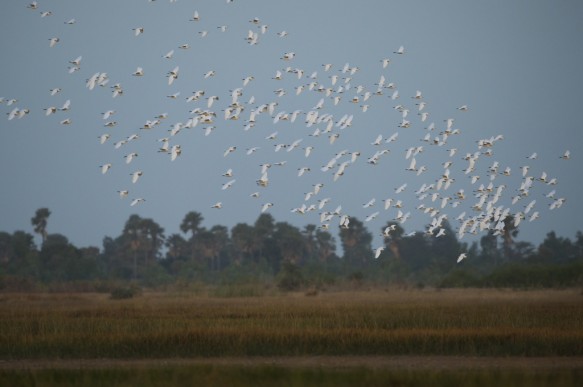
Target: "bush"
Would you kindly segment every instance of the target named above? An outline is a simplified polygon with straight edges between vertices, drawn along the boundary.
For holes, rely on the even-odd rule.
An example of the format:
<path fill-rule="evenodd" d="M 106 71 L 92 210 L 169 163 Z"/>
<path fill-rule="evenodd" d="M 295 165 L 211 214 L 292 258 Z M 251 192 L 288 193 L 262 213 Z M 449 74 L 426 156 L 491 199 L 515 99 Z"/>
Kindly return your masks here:
<path fill-rule="evenodd" d="M 32 278 L 22 276 L 12 275 L 0 275 L 0 291 L 5 292 L 34 292 L 43 290 L 42 286 L 36 281 Z"/>
<path fill-rule="evenodd" d="M 479 275 L 469 270 L 465 269 L 453 269 L 442 279 L 438 286 L 442 288 L 449 288 L 478 287 L 482 285 Z"/>
<path fill-rule="evenodd" d="M 527 288 L 562 288 L 580 285 L 583 278 L 583 266 L 579 261 L 567 264 L 539 264 L 517 263 L 510 263 L 497 268 L 483 280 L 487 286 L 498 287 Z"/>
<path fill-rule="evenodd" d="M 303 282 L 302 274 L 298 266 L 290 262 L 284 262 L 281 270 L 278 276 L 279 278 L 277 285 L 280 290 L 287 291 L 291 291 L 298 290 L 301 286 Z"/>
<path fill-rule="evenodd" d="M 112 290 L 110 295 L 110 299 L 114 300 L 129 299 L 141 295 L 141 289 L 136 285 L 131 285 L 129 286 L 117 287 Z"/>

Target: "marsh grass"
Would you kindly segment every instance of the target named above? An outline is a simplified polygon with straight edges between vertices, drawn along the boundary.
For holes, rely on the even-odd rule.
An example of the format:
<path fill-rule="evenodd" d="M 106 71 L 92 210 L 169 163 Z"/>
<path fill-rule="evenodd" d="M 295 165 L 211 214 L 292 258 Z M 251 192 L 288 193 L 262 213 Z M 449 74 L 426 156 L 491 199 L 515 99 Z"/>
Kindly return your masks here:
<path fill-rule="evenodd" d="M 250 356 L 361 355 L 455 355 L 480 356 L 583 356 L 583 298 L 576 290 L 516 292 L 491 290 L 391 291 L 321 293 L 309 298 L 302 293 L 274 296 L 232 298 L 168 293 L 145 293 L 139 298 L 111 301 L 106 294 L 20 294 L 0 295 L 0 359 L 150 358 Z"/>
<path fill-rule="evenodd" d="M 124 386 L 133 385 L 145 387 L 154 386 L 227 386 L 233 387 L 252 386 L 355 386 L 458 386 L 471 387 L 499 385 L 508 386 L 542 387 L 547 386 L 562 387 L 579 386 L 583 375 L 583 371 L 566 369 L 535 371 L 523 369 L 498 370 L 494 369 L 476 370 L 398 370 L 368 369 L 362 367 L 343 369 L 315 368 L 289 368 L 265 365 L 253 367 L 236 366 L 196 365 L 198 366 L 158 367 L 130 369 L 120 368 L 81 370 L 62 369 L 58 370 L 29 370 L 0 372 L 0 386 L 35 386 L 39 387 L 66 386 Z"/>

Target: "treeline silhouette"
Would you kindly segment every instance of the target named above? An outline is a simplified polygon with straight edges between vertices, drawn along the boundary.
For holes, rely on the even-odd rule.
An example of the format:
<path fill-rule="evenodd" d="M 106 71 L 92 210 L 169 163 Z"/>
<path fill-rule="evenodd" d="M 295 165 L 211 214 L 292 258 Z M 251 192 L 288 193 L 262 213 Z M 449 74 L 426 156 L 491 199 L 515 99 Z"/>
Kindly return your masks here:
<path fill-rule="evenodd" d="M 368 230 L 360 219 L 351 218 L 348 228 L 339 227 L 338 240 L 328 231 L 310 223 L 301 229 L 286 222 L 278 222 L 268 213 L 260 214 L 254 224 L 239 223 L 230 229 L 224 226 L 202 227 L 203 216 L 195 210 L 186 214 L 180 225 L 181 233 L 165 235 L 163 228 L 152 219 L 131 214 L 119 236 L 104 238 L 102 247 L 75 247 L 64 235 L 48 233 L 49 208 L 39 208 L 31 220 L 33 231 L 41 237 L 40 247 L 35 244 L 34 235 L 26 231 L 0 232 L 0 289 L 11 291 L 66 289 L 94 291 L 107 291 L 115 284 L 135 284 L 141 287 L 155 287 L 207 285 L 260 284 L 283 290 L 306 288 L 317 289 L 334 286 L 397 285 L 401 286 L 470 287 L 510 287 L 517 288 L 582 286 L 583 282 L 583 233 L 577 232 L 575 241 L 561 237 L 550 231 L 538 246 L 517 239 L 518 231 L 509 218 L 503 232 L 489 231 L 477 242 L 461 243 L 446 220 L 442 225 L 446 234 L 437 238 L 423 231 L 406 234 L 399 224 L 391 221 L 381 230 Z M 372 248 L 373 232 L 381 233 L 387 226 L 393 229 L 384 239 L 385 248 L 376 260 Z M 456 259 L 463 252 L 468 257 L 457 264 Z M 337 255 L 337 243 L 341 245 L 342 256 Z"/>

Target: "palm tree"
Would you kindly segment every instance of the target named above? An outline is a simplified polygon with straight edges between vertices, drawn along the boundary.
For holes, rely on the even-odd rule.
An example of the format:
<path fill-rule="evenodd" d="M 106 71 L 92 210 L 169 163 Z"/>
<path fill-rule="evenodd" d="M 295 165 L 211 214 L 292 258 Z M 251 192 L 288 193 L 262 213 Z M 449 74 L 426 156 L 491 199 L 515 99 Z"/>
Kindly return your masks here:
<path fill-rule="evenodd" d="M 307 224 L 302 232 L 305 239 L 306 248 L 307 252 L 307 259 L 310 260 L 314 259 L 316 254 L 316 247 L 315 232 L 317 229 L 316 225 L 312 224 Z"/>
<path fill-rule="evenodd" d="M 213 259 L 215 260 L 216 264 L 216 269 L 218 272 L 221 268 L 221 257 L 222 253 L 228 249 L 229 245 L 229 237 L 228 228 L 224 226 L 220 225 L 215 225 L 209 230 L 214 234 L 215 242 L 215 250 Z"/>
<path fill-rule="evenodd" d="M 286 222 L 279 222 L 275 224 L 276 230 L 274 234 L 274 237 L 280 253 L 280 258 L 282 262 L 289 262 L 295 264 L 301 264 L 306 254 L 306 241 L 300 230 L 296 227 Z"/>
<path fill-rule="evenodd" d="M 349 227 L 347 228 L 340 227 L 340 237 L 345 256 L 343 258 L 345 263 L 356 268 L 361 268 L 373 260 L 373 252 L 371 247 L 372 235 L 366 228 L 362 222 L 356 218 L 351 218 Z"/>
<path fill-rule="evenodd" d="M 38 208 L 33 218 L 31 218 L 31 222 L 34 227 L 34 232 L 39 234 L 41 236 L 43 245 L 46 240 L 47 236 L 47 230 L 46 232 L 47 225 L 47 221 L 51 213 L 48 208 Z"/>
<path fill-rule="evenodd" d="M 201 213 L 191 211 L 186 214 L 180 226 L 181 231 L 186 234 L 189 232 L 191 233 L 191 238 L 194 238 L 200 230 L 200 225 L 204 219 Z"/>
<path fill-rule="evenodd" d="M 319 260 L 323 263 L 327 263 L 329 257 L 335 253 L 336 248 L 334 239 L 332 235 L 327 231 L 322 230 L 318 229 L 315 235 L 318 256 Z"/>
<path fill-rule="evenodd" d="M 270 251 L 270 245 L 273 240 L 273 234 L 275 230 L 275 220 L 271 214 L 267 213 L 261 213 L 258 217 L 254 224 L 254 229 L 253 254 L 258 261 L 265 258 L 270 262 L 272 259 L 273 251 Z"/>
<path fill-rule="evenodd" d="M 400 244 L 404 230 L 399 223 L 393 221 L 389 221 L 385 227 L 380 231 L 384 231 L 387 228 L 395 228 L 389 234 L 389 236 L 384 236 L 385 245 L 390 251 L 394 257 L 398 260 L 402 259 L 401 258 Z"/>
<path fill-rule="evenodd" d="M 204 219 L 201 213 L 193 211 L 189 211 L 185 216 L 180 226 L 181 231 L 186 234 L 190 231 L 191 235 L 189 241 L 191 252 L 191 261 L 195 259 L 197 251 L 197 246 L 196 239 L 202 230 L 200 226 Z"/>
<path fill-rule="evenodd" d="M 165 245 L 168 248 L 167 253 L 167 257 L 172 259 L 176 259 L 184 255 L 186 248 L 186 242 L 183 237 L 179 234 L 173 234 L 166 238 Z"/>
<path fill-rule="evenodd" d="M 140 223 L 141 232 L 144 238 L 148 240 L 150 246 L 145 246 L 145 264 L 147 265 L 149 261 L 149 257 L 156 258 L 158 254 L 159 248 L 162 244 L 164 240 L 164 229 L 157 223 L 153 220 L 149 218 L 145 219 L 142 219 Z"/>
<path fill-rule="evenodd" d="M 231 230 L 231 237 L 235 250 L 234 258 L 237 264 L 241 264 L 242 259 L 248 260 L 250 257 L 253 250 L 254 244 L 254 228 L 248 224 L 242 223 L 237 223 Z"/>
<path fill-rule="evenodd" d="M 128 244 L 125 245 L 125 248 L 129 248 L 132 252 L 133 264 L 133 273 L 132 277 L 135 281 L 137 278 L 137 258 L 138 250 L 143 247 L 143 242 L 142 229 L 141 225 L 142 219 L 139 215 L 134 214 L 129 217 L 124 226 L 122 233 L 122 235 Z"/>
<path fill-rule="evenodd" d="M 519 231 L 517 226 L 515 226 L 514 220 L 513 216 L 508 215 L 503 221 L 504 223 L 504 227 L 502 235 L 502 241 L 504 256 L 505 259 L 510 259 L 513 253 L 514 238 L 517 236 Z"/>

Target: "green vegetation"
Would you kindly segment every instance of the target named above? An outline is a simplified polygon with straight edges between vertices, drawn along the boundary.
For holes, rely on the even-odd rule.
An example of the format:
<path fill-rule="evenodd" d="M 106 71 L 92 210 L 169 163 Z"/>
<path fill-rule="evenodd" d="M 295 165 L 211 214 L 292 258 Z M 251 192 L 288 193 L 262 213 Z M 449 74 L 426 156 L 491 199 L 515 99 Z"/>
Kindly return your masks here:
<path fill-rule="evenodd" d="M 152 219 L 131 215 L 125 223 L 120 236 L 103 238 L 103 247 L 75 247 L 64 235 L 48 233 L 50 209 L 40 208 L 31 220 L 32 230 L 40 236 L 40 246 L 35 245 L 35 236 L 25 231 L 0 232 L 0 291 L 69 291 L 106 292 L 117 298 L 123 298 L 122 289 L 128 290 L 131 286 L 159 290 L 213 286 L 219 296 L 249 296 L 270 293 L 276 288 L 283 292 L 311 289 L 314 293 L 327 288 L 360 289 L 373 286 L 440 287 L 474 287 L 553 288 L 583 287 L 583 232 L 577 232 L 575 241 L 557 236 L 552 230 L 539 246 L 516 240 L 519 231 L 508 221 L 507 231 L 498 235 L 491 231 L 472 244 L 461 243 L 446 219 L 442 225 L 446 235 L 437 238 L 424 232 L 405 234 L 405 230 L 394 221 L 386 224 L 394 230 L 384 239 L 385 249 L 377 260 L 373 258 L 372 234 L 359 219 L 352 218 L 348 229 L 340 228 L 338 235 L 342 256 L 337 255 L 337 243 L 331 233 L 312 224 L 300 229 L 286 222 L 278 222 L 269 214 L 261 214 L 253 225 L 240 223 L 231 228 L 215 225 L 208 229 L 202 226 L 203 216 L 195 211 L 187 213 L 180 225 L 181 234 L 165 235 L 163 228 Z M 462 251 L 468 256 L 461 263 L 455 262 Z"/>

